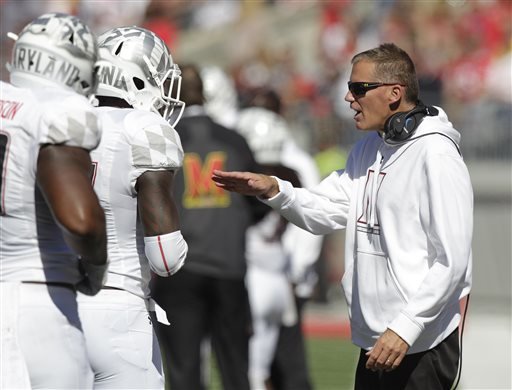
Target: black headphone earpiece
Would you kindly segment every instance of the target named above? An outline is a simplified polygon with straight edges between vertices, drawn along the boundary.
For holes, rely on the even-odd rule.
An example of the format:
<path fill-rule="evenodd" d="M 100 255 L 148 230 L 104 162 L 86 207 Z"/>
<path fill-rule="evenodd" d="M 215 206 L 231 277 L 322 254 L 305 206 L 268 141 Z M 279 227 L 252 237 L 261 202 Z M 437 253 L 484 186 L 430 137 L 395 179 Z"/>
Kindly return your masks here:
<path fill-rule="evenodd" d="M 415 108 L 406 112 L 399 112 L 392 115 L 388 118 L 384 126 L 384 141 L 400 142 L 404 141 L 411 137 L 423 118 L 426 116 L 435 116 L 439 114 L 439 112 L 434 106 L 427 106 L 420 102 Z"/>

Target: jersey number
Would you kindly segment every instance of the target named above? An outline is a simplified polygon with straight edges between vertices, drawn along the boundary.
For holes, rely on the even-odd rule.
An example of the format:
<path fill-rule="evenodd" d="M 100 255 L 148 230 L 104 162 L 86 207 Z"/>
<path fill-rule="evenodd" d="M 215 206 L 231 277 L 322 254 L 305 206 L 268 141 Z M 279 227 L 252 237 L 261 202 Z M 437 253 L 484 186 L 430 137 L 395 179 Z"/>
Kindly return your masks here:
<path fill-rule="evenodd" d="M 98 166 L 98 162 L 94 161 L 93 161 L 91 165 L 91 170 L 90 174 L 91 182 L 92 186 L 94 187 L 95 182 L 97 173 Z"/>
<path fill-rule="evenodd" d="M 8 134 L 0 130 L 0 215 L 5 215 L 5 206 L 4 202 L 5 198 L 5 179 L 6 173 L 7 159 L 9 151 L 9 147 L 10 139 Z"/>

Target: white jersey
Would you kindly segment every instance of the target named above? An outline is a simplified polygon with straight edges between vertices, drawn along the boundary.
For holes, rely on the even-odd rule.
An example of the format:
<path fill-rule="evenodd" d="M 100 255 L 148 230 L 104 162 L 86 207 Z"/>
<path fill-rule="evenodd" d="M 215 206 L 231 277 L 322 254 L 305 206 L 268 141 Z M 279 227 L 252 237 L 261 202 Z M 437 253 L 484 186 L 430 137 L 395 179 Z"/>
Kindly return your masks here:
<path fill-rule="evenodd" d="M 249 297 L 253 327 L 253 332 L 249 346 L 249 376 L 252 389 L 260 389 L 265 387 L 264 382 L 270 375 L 270 368 L 274 356 L 279 334 L 279 330 L 282 324 L 293 325 L 296 321 L 295 303 L 292 288 L 287 276 L 290 259 L 283 246 L 282 237 L 283 229 L 292 226 L 275 211 L 270 211 L 262 220 L 247 230 L 246 255 L 248 264 L 246 276 L 246 283 Z"/>
<path fill-rule="evenodd" d="M 282 239 L 282 235 L 288 222 L 281 217 L 278 213 L 271 211 L 259 222 L 249 227 L 246 234 L 247 241 L 246 244 L 246 257 L 249 266 L 262 268 L 267 270 L 285 274 L 289 266 L 289 258 L 283 246 Z"/>
<path fill-rule="evenodd" d="M 247 232 L 246 253 L 248 264 L 266 269 L 287 274 L 293 282 L 300 282 L 304 280 L 306 269 L 314 263 L 318 258 L 321 248 L 322 237 L 310 233 L 292 224 L 285 224 L 279 215 L 272 212 L 256 224 L 251 226 Z M 319 175 L 313 160 L 306 152 L 299 148 L 293 140 L 290 138 L 285 141 L 280 154 L 280 163 L 296 172 L 303 187 L 309 188 L 319 183 Z M 276 236 L 278 229 L 280 234 Z"/>
<path fill-rule="evenodd" d="M 93 108 L 86 98 L 74 92 L 53 87 L 49 88 L 31 89 L 18 88 L 8 83 L 0 82 L 0 253 L 0 281 L 40 281 L 76 283 L 83 279 L 79 272 L 76 256 L 66 244 L 36 184 L 36 174 L 37 162 L 40 146 L 47 144 L 55 144 L 79 147 L 90 150 L 96 147 L 100 141 L 101 131 Z"/>
<path fill-rule="evenodd" d="M 135 187 L 138 178 L 146 171 L 175 170 L 182 166 L 183 152 L 179 135 L 165 120 L 155 113 L 133 109 L 123 109 L 108 107 L 98 107 L 97 112 L 105 131 L 99 147 L 91 155 L 95 169 L 94 176 L 94 188 L 104 209 L 107 226 L 109 267 L 106 286 L 120 288 L 143 298 L 149 298 L 150 267 L 144 252 L 143 230 L 137 215 L 137 192 Z"/>
<path fill-rule="evenodd" d="M 352 341 L 363 349 L 370 349 L 381 334 L 388 328 L 394 331 L 411 346 L 407 353 L 415 353 L 433 348 L 456 329 L 460 320 L 459 299 L 468 294 L 471 286 L 471 253 L 473 196 L 469 174 L 458 149 L 460 135 L 452 126 L 444 112 L 439 108 L 439 116 L 425 117 L 411 139 L 398 145 L 388 145 L 374 132 L 353 146 L 345 171 L 334 172 L 310 192 L 303 189 L 293 189 L 290 183 L 279 181 L 280 193 L 273 198 L 265 201 L 292 222 L 316 234 L 324 234 L 346 227 L 345 258 L 345 273 L 342 281 L 351 319 Z"/>

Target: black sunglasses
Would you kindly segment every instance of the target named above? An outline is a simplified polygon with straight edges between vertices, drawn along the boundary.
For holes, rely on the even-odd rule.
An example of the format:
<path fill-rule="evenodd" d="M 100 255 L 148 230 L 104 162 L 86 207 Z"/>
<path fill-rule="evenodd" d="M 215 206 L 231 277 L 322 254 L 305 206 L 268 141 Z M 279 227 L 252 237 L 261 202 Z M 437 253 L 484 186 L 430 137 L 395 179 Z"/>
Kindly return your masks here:
<path fill-rule="evenodd" d="M 371 82 L 353 82 L 349 81 L 348 84 L 348 88 L 351 93 L 356 97 L 361 97 L 365 95 L 367 91 L 377 88 L 381 86 L 392 85 L 404 85 L 397 83 L 393 83 Z"/>

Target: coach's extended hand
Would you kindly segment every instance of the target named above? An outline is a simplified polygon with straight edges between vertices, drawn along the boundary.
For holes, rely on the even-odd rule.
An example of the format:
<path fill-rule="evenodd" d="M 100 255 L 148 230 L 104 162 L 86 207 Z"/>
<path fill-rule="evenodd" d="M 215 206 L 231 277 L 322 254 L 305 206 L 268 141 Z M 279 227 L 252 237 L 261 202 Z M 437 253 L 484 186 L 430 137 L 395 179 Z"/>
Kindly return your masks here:
<path fill-rule="evenodd" d="M 214 170 L 212 175 L 212 179 L 215 183 L 217 187 L 230 191 L 239 193 L 245 195 L 258 196 L 267 199 L 279 194 L 279 188 L 277 180 L 270 176 L 249 172 L 238 172 L 234 171 L 230 172 Z"/>

